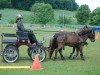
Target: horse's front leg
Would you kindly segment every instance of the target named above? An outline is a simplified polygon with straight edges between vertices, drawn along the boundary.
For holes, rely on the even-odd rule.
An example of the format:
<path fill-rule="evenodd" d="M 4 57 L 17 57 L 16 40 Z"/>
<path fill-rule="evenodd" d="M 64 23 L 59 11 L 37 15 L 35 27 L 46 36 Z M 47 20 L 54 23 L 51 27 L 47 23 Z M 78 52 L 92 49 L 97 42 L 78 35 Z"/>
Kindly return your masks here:
<path fill-rule="evenodd" d="M 68 57 L 70 60 L 75 51 L 75 47 L 73 47 L 73 50 L 71 54 L 70 52 L 70 56 Z"/>
<path fill-rule="evenodd" d="M 83 46 L 80 46 L 80 56 L 82 60 L 86 60 L 85 59 L 83 55 Z"/>
<path fill-rule="evenodd" d="M 65 59 L 63 55 L 62 54 L 62 49 L 60 49 L 59 52 L 60 55 L 62 60 L 64 60 Z"/>
<path fill-rule="evenodd" d="M 79 53 L 79 49 L 80 48 L 76 47 L 76 55 L 73 56 L 73 59 L 76 59 Z"/>

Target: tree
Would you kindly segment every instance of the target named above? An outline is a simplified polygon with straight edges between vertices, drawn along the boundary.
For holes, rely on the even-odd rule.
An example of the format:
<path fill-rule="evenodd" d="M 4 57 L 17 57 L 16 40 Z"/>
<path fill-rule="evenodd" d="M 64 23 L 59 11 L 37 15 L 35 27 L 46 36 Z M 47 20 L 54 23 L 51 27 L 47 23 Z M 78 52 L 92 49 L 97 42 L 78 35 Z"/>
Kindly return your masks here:
<path fill-rule="evenodd" d="M 77 9 L 78 7 L 77 2 L 76 4 L 75 0 L 11 0 L 11 3 L 14 8 L 22 9 L 26 10 L 30 10 L 30 7 L 37 2 L 41 2 L 48 3 L 52 6 L 53 9 L 63 9 L 72 11 Z"/>
<path fill-rule="evenodd" d="M 29 10 L 33 2 L 32 0 L 11 0 L 12 7 L 15 8 L 27 10 Z"/>
<path fill-rule="evenodd" d="M 97 7 L 90 15 L 90 23 L 88 24 L 93 25 L 99 25 L 100 27 L 100 7 Z"/>
<path fill-rule="evenodd" d="M 84 4 L 86 5 L 81 5 L 78 9 L 76 15 L 77 20 L 79 24 L 83 24 L 82 25 L 87 23 L 89 19 L 90 11 L 89 7 L 87 6 L 89 5 Z"/>
<path fill-rule="evenodd" d="M 11 0 L 0 0 L 0 8 L 7 8 L 11 7 Z"/>
<path fill-rule="evenodd" d="M 9 24 L 14 24 L 16 22 L 15 19 L 11 19 L 9 22 Z"/>
<path fill-rule="evenodd" d="M 63 26 L 65 26 L 65 24 L 70 24 L 71 23 L 71 19 L 66 17 L 63 13 L 63 16 L 59 16 L 58 23 L 62 25 Z"/>
<path fill-rule="evenodd" d="M 1 21 L 2 14 L 0 12 L 0 19 Z"/>
<path fill-rule="evenodd" d="M 32 16 L 31 20 L 33 23 L 44 24 L 45 24 L 50 21 L 54 19 L 54 13 L 52 8 L 50 4 L 40 3 L 35 3 L 32 7 L 31 9 L 32 13 L 31 18 Z"/>
<path fill-rule="evenodd" d="M 66 4 L 67 6 L 67 10 L 71 11 L 76 10 L 77 10 L 78 6 L 76 2 L 74 1 L 76 0 L 67 0 Z"/>

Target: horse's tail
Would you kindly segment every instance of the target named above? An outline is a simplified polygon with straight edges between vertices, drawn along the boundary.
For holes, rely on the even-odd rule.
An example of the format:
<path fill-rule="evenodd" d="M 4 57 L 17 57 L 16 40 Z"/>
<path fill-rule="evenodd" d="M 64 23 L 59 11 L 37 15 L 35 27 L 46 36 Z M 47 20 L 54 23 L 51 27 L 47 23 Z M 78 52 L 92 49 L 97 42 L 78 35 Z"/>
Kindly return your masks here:
<path fill-rule="evenodd" d="M 55 34 L 50 40 L 50 45 L 49 43 L 50 50 L 53 50 L 57 48 L 58 47 L 57 40 L 58 34 Z"/>
<path fill-rule="evenodd" d="M 58 34 L 57 32 L 53 37 L 53 41 L 54 43 L 57 42 Z"/>

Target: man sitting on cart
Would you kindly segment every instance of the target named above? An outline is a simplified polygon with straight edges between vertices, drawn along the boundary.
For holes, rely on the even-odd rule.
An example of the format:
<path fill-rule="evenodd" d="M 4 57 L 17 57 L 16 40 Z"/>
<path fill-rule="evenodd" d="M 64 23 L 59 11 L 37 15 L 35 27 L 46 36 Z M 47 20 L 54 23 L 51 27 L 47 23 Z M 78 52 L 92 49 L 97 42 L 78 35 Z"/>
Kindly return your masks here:
<path fill-rule="evenodd" d="M 17 25 L 17 27 L 18 31 L 27 32 L 29 40 L 30 40 L 31 45 L 35 45 L 34 44 L 38 45 L 39 44 L 34 34 L 33 35 L 33 31 L 29 29 L 25 29 L 22 21 L 23 18 L 21 14 L 18 14 L 17 17 L 16 21 Z"/>

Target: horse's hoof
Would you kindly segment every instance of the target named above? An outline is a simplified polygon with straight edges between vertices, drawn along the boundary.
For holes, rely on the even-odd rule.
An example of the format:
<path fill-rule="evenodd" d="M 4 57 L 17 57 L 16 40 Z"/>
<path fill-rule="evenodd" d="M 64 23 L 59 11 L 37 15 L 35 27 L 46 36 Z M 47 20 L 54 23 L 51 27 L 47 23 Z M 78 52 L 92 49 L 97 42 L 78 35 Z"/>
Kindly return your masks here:
<path fill-rule="evenodd" d="M 71 59 L 70 55 L 68 58 Z"/>
<path fill-rule="evenodd" d="M 75 57 L 71 58 L 74 59 L 75 59 Z"/>
<path fill-rule="evenodd" d="M 51 57 L 48 58 L 51 59 Z"/>
<path fill-rule="evenodd" d="M 84 58 L 80 58 L 84 61 L 86 60 Z"/>
<path fill-rule="evenodd" d="M 60 59 L 65 60 L 65 58 L 63 57 Z"/>
<path fill-rule="evenodd" d="M 74 55 L 72 59 L 76 59 L 76 55 L 75 57 Z"/>
<path fill-rule="evenodd" d="M 56 60 L 55 56 L 53 60 L 55 61 Z"/>

